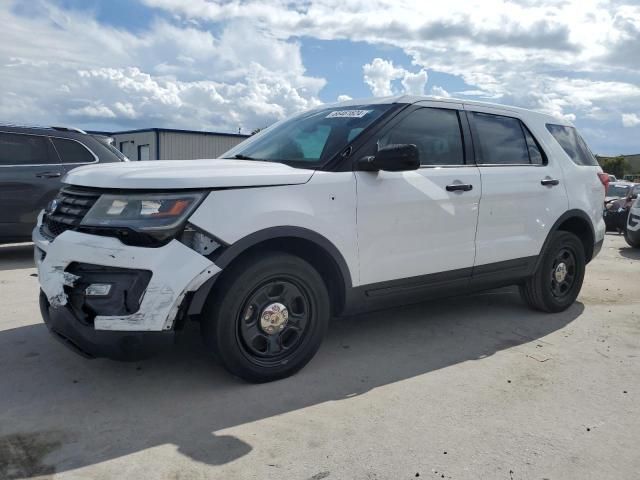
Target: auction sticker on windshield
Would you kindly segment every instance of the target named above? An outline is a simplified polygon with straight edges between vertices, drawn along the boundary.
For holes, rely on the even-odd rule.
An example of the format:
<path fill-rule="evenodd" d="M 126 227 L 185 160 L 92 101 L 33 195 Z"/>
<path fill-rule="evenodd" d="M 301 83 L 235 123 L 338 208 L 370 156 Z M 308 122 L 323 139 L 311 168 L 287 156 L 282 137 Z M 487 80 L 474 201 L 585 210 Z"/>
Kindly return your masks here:
<path fill-rule="evenodd" d="M 328 114 L 325 118 L 361 118 L 363 117 L 372 110 L 342 110 L 340 111 L 334 111 Z"/>

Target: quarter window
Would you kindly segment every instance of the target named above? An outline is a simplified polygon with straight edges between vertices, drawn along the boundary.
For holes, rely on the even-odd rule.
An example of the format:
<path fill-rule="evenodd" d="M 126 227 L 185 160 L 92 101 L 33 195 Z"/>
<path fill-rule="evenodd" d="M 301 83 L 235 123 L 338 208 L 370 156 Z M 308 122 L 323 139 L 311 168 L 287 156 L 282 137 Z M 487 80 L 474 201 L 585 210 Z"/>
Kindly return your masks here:
<path fill-rule="evenodd" d="M 472 116 L 474 123 L 480 156 L 477 163 L 482 164 L 516 165 L 530 164 L 530 147 L 525 136 L 523 127 L 517 118 L 474 112 Z M 539 149 L 537 154 L 541 157 Z"/>
<path fill-rule="evenodd" d="M 421 108 L 409 114 L 378 140 L 378 148 L 392 144 L 415 144 L 418 149 L 420 156 L 421 165 L 431 166 L 444 165 L 464 165 L 464 151 L 458 114 L 456 110 L 429 108 Z"/>
<path fill-rule="evenodd" d="M 45 137 L 28 135 L 4 133 L 0 133 L 0 165 L 32 165 L 45 164 L 49 163 L 48 156 L 47 142 Z"/>
<path fill-rule="evenodd" d="M 547 129 L 574 163 L 585 166 L 598 166 L 598 162 L 593 155 L 582 138 L 578 133 L 574 127 L 564 126 L 552 124 L 546 124 Z"/>
<path fill-rule="evenodd" d="M 89 151 L 89 150 L 80 143 L 76 141 L 58 138 L 51 138 L 52 141 L 60 158 L 62 163 L 91 163 L 95 161 L 94 156 Z"/>

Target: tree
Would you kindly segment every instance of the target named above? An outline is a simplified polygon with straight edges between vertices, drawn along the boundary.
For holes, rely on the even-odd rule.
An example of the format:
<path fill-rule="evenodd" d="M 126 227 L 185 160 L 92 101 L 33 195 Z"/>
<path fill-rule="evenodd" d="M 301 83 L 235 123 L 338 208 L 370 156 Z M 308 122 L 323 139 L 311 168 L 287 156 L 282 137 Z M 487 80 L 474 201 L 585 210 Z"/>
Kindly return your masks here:
<path fill-rule="evenodd" d="M 258 133 L 265 128 L 263 127 L 258 127 L 260 128 L 255 128 L 251 133 L 251 135 L 254 135 Z"/>
<path fill-rule="evenodd" d="M 624 156 L 620 155 L 615 157 L 598 157 L 598 161 L 605 172 L 614 175 L 618 178 L 623 178 L 626 172 L 629 168 L 628 164 Z"/>

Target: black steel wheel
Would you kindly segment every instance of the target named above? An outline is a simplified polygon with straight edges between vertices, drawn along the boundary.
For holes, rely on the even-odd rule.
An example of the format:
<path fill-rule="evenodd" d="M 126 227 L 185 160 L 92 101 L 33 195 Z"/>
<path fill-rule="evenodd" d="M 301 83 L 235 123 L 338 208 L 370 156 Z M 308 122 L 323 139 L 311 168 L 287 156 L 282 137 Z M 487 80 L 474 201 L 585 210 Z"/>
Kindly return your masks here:
<path fill-rule="evenodd" d="M 537 268 L 533 276 L 520 286 L 521 295 L 528 305 L 535 309 L 547 312 L 559 312 L 565 310 L 574 303 L 580 291 L 584 278 L 586 263 L 584 247 L 580 239 L 573 233 L 562 231 L 554 232 L 538 263 Z"/>
<path fill-rule="evenodd" d="M 286 377 L 301 369 L 315 354 L 327 329 L 330 313 L 330 301 L 327 288 L 320 274 L 306 261 L 296 256 L 284 253 L 273 252 L 265 255 L 252 255 L 232 265 L 223 275 L 207 302 L 201 324 L 203 337 L 208 348 L 215 352 L 224 367 L 232 373 L 246 380 L 254 382 L 264 382 Z"/>
<path fill-rule="evenodd" d="M 282 275 L 266 281 L 249 294 L 239 313 L 240 317 L 237 321 L 238 329 L 238 341 L 248 359 L 260 365 L 268 366 L 276 364 L 289 355 L 302 344 L 310 322 L 313 316 L 310 296 L 303 285 L 294 277 L 287 275 Z"/>
<path fill-rule="evenodd" d="M 576 261 L 575 254 L 571 248 L 561 248 L 554 258 L 550 272 L 551 290 L 555 298 L 561 299 L 565 296 L 571 293 L 576 277 Z"/>

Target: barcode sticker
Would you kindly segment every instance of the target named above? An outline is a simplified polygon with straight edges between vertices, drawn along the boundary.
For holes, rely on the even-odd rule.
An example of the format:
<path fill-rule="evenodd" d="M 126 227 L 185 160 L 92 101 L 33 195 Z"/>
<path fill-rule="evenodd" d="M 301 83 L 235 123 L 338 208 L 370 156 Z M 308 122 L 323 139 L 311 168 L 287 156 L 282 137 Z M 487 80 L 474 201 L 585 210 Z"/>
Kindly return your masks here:
<path fill-rule="evenodd" d="M 334 111 L 328 114 L 325 118 L 361 118 L 363 117 L 372 110 L 342 110 L 340 111 Z"/>

